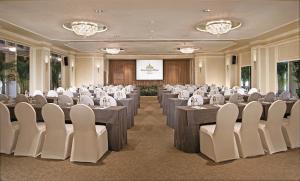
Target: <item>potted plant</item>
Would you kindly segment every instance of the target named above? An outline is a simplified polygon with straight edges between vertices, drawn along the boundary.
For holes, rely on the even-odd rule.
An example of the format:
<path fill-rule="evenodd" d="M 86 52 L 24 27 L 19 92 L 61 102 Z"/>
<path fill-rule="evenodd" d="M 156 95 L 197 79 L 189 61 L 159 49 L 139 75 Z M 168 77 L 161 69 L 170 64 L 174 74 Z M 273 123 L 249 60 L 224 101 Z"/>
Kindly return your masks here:
<path fill-rule="evenodd" d="M 297 87 L 296 92 L 299 98 L 300 98 L 300 61 L 295 61 L 294 63 L 293 61 L 292 71 L 292 75 L 294 76 L 296 84 L 298 85 L 298 89 Z"/>
<path fill-rule="evenodd" d="M 6 82 L 5 81 L 7 77 L 6 71 L 8 70 L 12 70 L 14 69 L 16 65 L 15 62 L 5 62 L 4 57 L 3 59 L 1 55 L 0 62 L 0 86 L 1 84 L 0 89 L 1 92 L 0 93 L 5 93 L 5 86 Z"/>

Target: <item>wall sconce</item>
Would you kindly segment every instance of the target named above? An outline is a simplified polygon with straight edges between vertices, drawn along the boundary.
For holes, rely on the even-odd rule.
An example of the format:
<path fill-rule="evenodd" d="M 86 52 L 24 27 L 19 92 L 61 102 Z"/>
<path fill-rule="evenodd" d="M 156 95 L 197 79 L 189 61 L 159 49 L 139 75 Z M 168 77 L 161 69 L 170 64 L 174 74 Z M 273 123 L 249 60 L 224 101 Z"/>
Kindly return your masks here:
<path fill-rule="evenodd" d="M 73 72 L 74 66 L 74 62 L 72 62 L 71 65 L 72 72 Z"/>
<path fill-rule="evenodd" d="M 49 57 L 47 56 L 45 56 L 45 60 L 46 68 L 46 72 L 48 69 Z"/>
<path fill-rule="evenodd" d="M 227 62 L 226 67 L 227 71 L 229 71 L 229 64 Z"/>
<path fill-rule="evenodd" d="M 97 69 L 99 73 L 100 67 L 100 65 L 97 65 Z"/>
<path fill-rule="evenodd" d="M 202 71 L 202 62 L 200 62 L 198 66 L 199 66 L 200 72 Z"/>

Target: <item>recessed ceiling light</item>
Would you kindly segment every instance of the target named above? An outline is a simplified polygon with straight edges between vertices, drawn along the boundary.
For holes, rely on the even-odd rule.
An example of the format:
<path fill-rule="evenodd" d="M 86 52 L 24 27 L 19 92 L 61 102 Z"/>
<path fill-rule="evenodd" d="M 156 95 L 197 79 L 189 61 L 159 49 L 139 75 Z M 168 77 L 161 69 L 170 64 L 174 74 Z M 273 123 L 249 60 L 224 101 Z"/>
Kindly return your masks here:
<path fill-rule="evenodd" d="M 201 11 L 207 13 L 213 11 L 210 9 L 204 9 Z"/>

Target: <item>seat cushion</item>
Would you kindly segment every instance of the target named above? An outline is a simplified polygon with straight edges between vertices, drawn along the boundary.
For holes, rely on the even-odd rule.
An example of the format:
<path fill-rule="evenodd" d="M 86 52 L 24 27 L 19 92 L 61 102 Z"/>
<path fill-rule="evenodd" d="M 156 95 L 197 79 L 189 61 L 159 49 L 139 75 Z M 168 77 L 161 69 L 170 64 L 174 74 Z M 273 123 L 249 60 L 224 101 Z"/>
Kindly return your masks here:
<path fill-rule="evenodd" d="M 106 132 L 106 126 L 98 125 L 96 125 L 96 130 L 97 134 L 101 135 L 102 134 L 105 132 Z"/>
<path fill-rule="evenodd" d="M 214 132 L 216 125 L 204 125 L 206 126 L 201 126 L 200 129 L 200 131 L 210 135 L 212 135 Z"/>

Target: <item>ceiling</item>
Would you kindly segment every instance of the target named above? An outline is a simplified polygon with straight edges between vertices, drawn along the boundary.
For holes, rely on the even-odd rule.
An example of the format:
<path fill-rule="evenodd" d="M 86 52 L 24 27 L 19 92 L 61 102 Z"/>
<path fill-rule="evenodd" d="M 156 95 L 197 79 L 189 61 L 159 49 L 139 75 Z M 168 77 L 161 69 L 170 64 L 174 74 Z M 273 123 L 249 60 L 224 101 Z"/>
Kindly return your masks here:
<path fill-rule="evenodd" d="M 192 46 L 198 48 L 200 52 L 216 52 L 236 44 L 237 40 L 250 39 L 299 19 L 299 0 L 212 0 L 208 1 L 196 0 L 119 0 L 9 0 L 2 0 L 0 3 L 0 23 L 3 29 L 19 29 L 35 36 L 48 40 L 52 43 L 81 52 L 96 52 L 105 47 L 119 47 L 125 49 L 125 53 L 130 54 L 169 54 L 180 53 L 175 49 L 179 47 Z M 227 34 L 219 36 L 213 35 L 203 32 L 196 31 L 195 27 L 199 22 L 219 18 L 232 18 L 240 20 L 243 24 L 241 28 L 235 30 Z M 73 20 L 88 20 L 102 23 L 108 26 L 108 31 L 86 38 L 80 37 L 69 31 L 62 28 L 62 24 Z M 213 11 L 207 13 L 203 12 L 202 9 L 210 9 Z M 103 13 L 97 13 L 96 10 L 103 10 Z"/>

